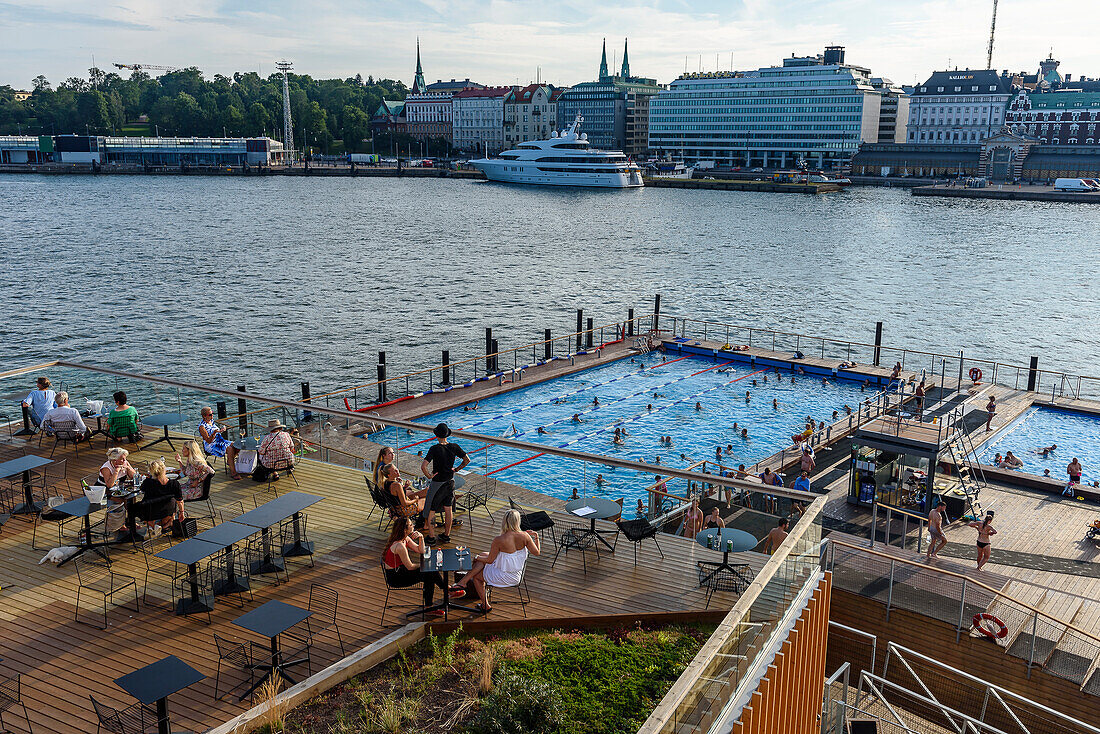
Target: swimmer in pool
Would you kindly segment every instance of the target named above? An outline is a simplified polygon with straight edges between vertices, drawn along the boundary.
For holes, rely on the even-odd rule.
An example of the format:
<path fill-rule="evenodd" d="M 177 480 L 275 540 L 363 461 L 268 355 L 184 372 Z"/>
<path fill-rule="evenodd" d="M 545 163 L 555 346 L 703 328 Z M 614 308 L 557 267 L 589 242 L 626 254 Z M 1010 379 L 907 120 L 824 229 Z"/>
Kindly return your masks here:
<path fill-rule="evenodd" d="M 778 400 L 774 398 L 773 399 L 773 407 L 774 409 L 778 409 L 779 405 L 778 404 Z"/>
<path fill-rule="evenodd" d="M 852 413 L 852 408 L 846 404 L 843 407 L 847 415 L 851 415 Z"/>
<path fill-rule="evenodd" d="M 744 429 L 742 429 L 741 434 L 740 433 L 742 439 L 747 441 L 749 437 L 747 428 Z"/>
<path fill-rule="evenodd" d="M 572 490 L 571 499 L 574 500 L 579 499 L 578 492 L 577 488 L 575 486 Z"/>
<path fill-rule="evenodd" d="M 750 391 L 746 391 L 745 396 L 745 400 L 747 404 L 750 400 L 751 396 Z"/>
<path fill-rule="evenodd" d="M 580 417 L 579 413 L 575 413 L 572 417 L 572 422 L 578 424 L 583 422 L 581 418 Z"/>
<path fill-rule="evenodd" d="M 698 411 L 702 411 L 703 409 L 701 402 L 697 402 L 695 405 L 695 410 Z"/>
<path fill-rule="evenodd" d="M 652 411 L 653 409 L 653 408 L 652 404 L 647 404 L 647 411 Z"/>
<path fill-rule="evenodd" d="M 733 425 L 733 429 L 735 432 L 739 430 L 739 426 L 737 422 L 736 421 Z"/>
<path fill-rule="evenodd" d="M 757 385 L 757 380 L 753 379 L 752 384 L 753 387 L 756 387 Z"/>
<path fill-rule="evenodd" d="M 1017 457 L 1010 451 L 1007 451 L 1003 461 L 1003 466 L 1006 468 L 1016 469 L 1023 466 L 1024 462 Z"/>
<path fill-rule="evenodd" d="M 823 377 L 822 380 L 822 384 L 823 386 L 827 386 L 829 383 L 827 379 Z"/>
<path fill-rule="evenodd" d="M 763 376 L 763 380 L 764 384 L 767 384 L 768 380 L 767 374 L 764 374 Z"/>
<path fill-rule="evenodd" d="M 793 385 L 795 384 L 795 378 L 793 374 L 790 378 L 790 382 L 792 386 Z"/>
<path fill-rule="evenodd" d="M 656 464 L 660 464 L 661 462 L 660 456 L 656 456 L 655 458 L 655 462 Z"/>
<path fill-rule="evenodd" d="M 718 463 L 720 463 L 722 459 L 722 454 L 721 447 L 716 447 L 715 452 L 715 458 Z"/>
<path fill-rule="evenodd" d="M 543 435 L 547 433 L 546 429 L 542 426 L 537 427 L 537 432 L 539 435 Z"/>
<path fill-rule="evenodd" d="M 733 453 L 733 449 L 732 444 L 728 444 L 726 448 L 726 452 L 727 454 L 731 454 Z"/>
<path fill-rule="evenodd" d="M 595 481 L 596 486 L 602 487 L 606 483 L 602 475 L 602 474 L 597 474 Z"/>
<path fill-rule="evenodd" d="M 838 419 L 839 415 L 838 411 L 834 410 L 832 413 L 832 418 L 834 422 Z"/>
<path fill-rule="evenodd" d="M 593 406 L 599 406 L 599 404 L 598 397 L 594 397 L 592 402 Z"/>
<path fill-rule="evenodd" d="M 1035 452 L 1045 458 L 1051 453 L 1053 453 L 1057 448 L 1056 444 L 1052 444 L 1051 446 L 1038 449 Z"/>

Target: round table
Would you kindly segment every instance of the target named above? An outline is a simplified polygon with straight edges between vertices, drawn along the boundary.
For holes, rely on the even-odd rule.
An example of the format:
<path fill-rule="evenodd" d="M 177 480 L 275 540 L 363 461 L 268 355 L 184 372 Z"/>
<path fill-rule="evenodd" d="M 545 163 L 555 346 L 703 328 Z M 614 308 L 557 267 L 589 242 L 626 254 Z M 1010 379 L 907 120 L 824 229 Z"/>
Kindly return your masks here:
<path fill-rule="evenodd" d="M 231 443 L 231 446 L 235 448 L 239 451 L 244 450 L 257 451 L 261 442 L 253 437 L 245 437 L 236 440 Z"/>
<path fill-rule="evenodd" d="M 152 415 L 142 419 L 141 421 L 143 425 L 157 427 L 163 427 L 164 436 L 143 447 L 143 451 L 163 441 L 168 443 L 170 447 L 174 450 L 174 446 L 169 437 L 168 427 L 184 423 L 187 419 L 185 415 L 177 413 L 166 413 Z"/>
<path fill-rule="evenodd" d="M 613 553 L 614 547 L 603 538 L 600 532 L 596 528 L 595 523 L 596 519 L 607 519 L 621 515 L 622 507 L 616 502 L 602 497 L 588 497 L 566 502 L 565 509 L 572 514 L 582 519 L 587 519 L 591 522 L 588 533 L 604 544 Z M 590 507 L 596 511 L 589 514 L 577 515 L 575 511 L 585 507 Z"/>
<path fill-rule="evenodd" d="M 701 579 L 701 584 L 723 569 L 728 570 L 742 577 L 746 582 L 751 581 L 751 577 L 746 580 L 743 573 L 746 564 L 729 564 L 729 552 L 742 552 L 751 550 L 757 546 L 758 542 L 756 537 L 745 531 L 733 528 L 710 528 L 699 532 L 696 537 L 696 542 L 707 548 L 708 539 L 719 542 L 721 546 L 716 546 L 710 549 L 724 553 L 722 563 L 705 561 L 699 563 L 703 565 L 713 567 L 713 571 L 706 577 Z M 732 541 L 732 551 L 728 545 Z"/>

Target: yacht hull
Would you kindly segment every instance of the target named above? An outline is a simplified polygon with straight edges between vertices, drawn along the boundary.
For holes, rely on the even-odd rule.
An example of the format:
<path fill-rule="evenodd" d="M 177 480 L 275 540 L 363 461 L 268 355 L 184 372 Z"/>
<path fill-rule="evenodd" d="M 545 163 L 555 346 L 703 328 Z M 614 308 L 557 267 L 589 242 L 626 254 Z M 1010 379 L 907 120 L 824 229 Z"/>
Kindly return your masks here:
<path fill-rule="evenodd" d="M 536 164 L 519 161 L 513 161 L 494 159 L 471 160 L 470 165 L 483 172 L 490 181 L 533 185 L 612 188 L 640 188 L 644 186 L 640 171 L 634 170 L 625 172 L 615 171 L 600 172 L 582 171 L 544 171 Z"/>

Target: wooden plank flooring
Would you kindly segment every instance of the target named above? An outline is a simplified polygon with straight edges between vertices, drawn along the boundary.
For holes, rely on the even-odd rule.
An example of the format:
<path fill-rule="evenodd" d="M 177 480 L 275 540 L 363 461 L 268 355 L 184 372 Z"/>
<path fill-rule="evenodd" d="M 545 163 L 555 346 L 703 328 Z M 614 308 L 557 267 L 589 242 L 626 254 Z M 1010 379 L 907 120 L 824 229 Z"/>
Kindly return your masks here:
<path fill-rule="evenodd" d="M 120 708 L 133 702 L 112 680 L 168 654 L 175 654 L 210 677 L 170 699 L 174 720 L 181 729 L 204 730 L 241 712 L 245 706 L 227 698 L 212 698 L 217 660 L 212 633 L 243 640 L 251 634 L 231 624 L 232 619 L 272 598 L 306 606 L 311 583 L 328 584 L 340 593 L 339 624 L 348 653 L 392 631 L 407 609 L 390 610 L 385 627 L 378 625 L 385 593 L 378 564 L 385 536 L 374 519 L 365 519 L 370 505 L 360 471 L 306 460 L 295 473 L 301 490 L 326 497 L 308 510 L 310 539 L 316 543 L 316 568 L 292 566 L 289 583 L 276 585 L 265 578 L 256 585 L 255 598 L 237 607 L 235 598 L 219 598 L 210 626 L 202 616 L 178 617 L 167 611 L 167 593 L 159 578 L 150 579 L 150 603 L 136 612 L 120 606 L 109 609 L 107 631 L 75 622 L 76 567 L 37 563 L 46 551 L 30 550 L 32 522 L 14 517 L 0 533 L 0 673 L 22 672 L 24 697 L 36 732 L 95 732 L 96 726 L 88 695 Z M 547 538 L 544 557 L 530 560 L 527 579 L 533 602 L 527 607 L 529 617 L 702 610 L 705 596 L 696 586 L 695 561 L 714 560 L 713 554 L 686 539 L 661 536 L 662 559 L 651 542 L 641 545 L 635 569 L 631 545 L 621 538 L 615 554 L 589 555 L 587 575 L 576 552 L 564 555 L 551 570 L 552 550 Z M 453 534 L 454 540 L 479 551 L 487 548 L 499 525 L 501 511 L 507 502 L 492 500 L 493 522 L 480 513 Z M 94 472 L 103 460 L 102 437 L 82 449 L 79 458 L 59 448 L 55 458 L 68 458 L 67 476 L 75 488 L 81 476 Z M 247 480 L 233 482 L 220 470 L 211 490 L 215 506 L 241 499 L 250 510 L 253 494 L 264 487 Z M 144 580 L 144 565 L 138 553 L 121 546 L 110 551 L 114 570 Z M 315 651 L 314 672 L 340 657 L 334 636 L 323 633 Z M 489 619 L 522 617 L 519 604 L 497 604 Z M 48 545 L 56 537 L 53 525 L 39 528 L 39 545 Z M 133 451 L 132 460 L 148 460 L 167 452 L 160 446 L 149 452 Z M 419 600 L 419 591 L 406 591 L 390 600 L 409 605 Z M 740 559 L 758 570 L 767 557 L 747 552 Z M 720 593 L 710 607 L 730 607 L 737 597 Z M 281 479 L 279 491 L 295 489 L 292 479 Z M 90 604 L 81 618 L 96 621 Z M 31 444 L 31 453 L 49 453 L 48 441 L 44 451 Z M 240 681 L 231 671 L 229 681 Z"/>

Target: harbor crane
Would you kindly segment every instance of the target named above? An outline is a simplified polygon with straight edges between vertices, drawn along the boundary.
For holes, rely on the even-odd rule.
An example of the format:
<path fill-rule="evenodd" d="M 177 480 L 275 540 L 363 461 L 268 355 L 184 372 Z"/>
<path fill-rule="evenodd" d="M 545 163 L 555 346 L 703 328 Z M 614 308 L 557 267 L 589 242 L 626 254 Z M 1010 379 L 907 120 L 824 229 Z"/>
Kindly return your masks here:
<path fill-rule="evenodd" d="M 113 66 L 120 69 L 128 69 L 133 71 L 148 70 L 157 70 L 170 72 L 179 70 L 179 67 L 147 64 L 129 64 L 113 63 Z"/>

